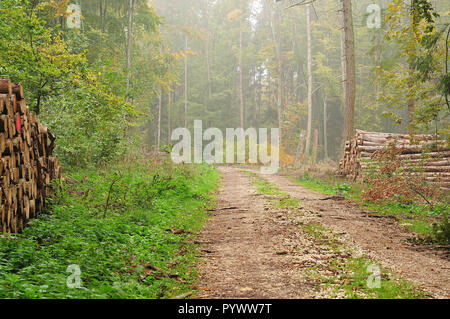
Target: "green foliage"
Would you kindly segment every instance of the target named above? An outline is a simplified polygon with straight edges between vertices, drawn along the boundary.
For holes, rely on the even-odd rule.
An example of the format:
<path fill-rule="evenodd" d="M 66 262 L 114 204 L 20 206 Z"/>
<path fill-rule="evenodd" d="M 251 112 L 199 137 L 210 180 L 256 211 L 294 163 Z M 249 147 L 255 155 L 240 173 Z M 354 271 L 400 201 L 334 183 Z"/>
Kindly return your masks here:
<path fill-rule="evenodd" d="M 416 288 L 413 284 L 402 279 L 397 278 L 384 269 L 381 270 L 381 283 L 380 288 L 369 288 L 367 285 L 367 279 L 372 273 L 368 272 L 368 266 L 374 263 L 364 255 L 363 257 L 351 258 L 347 259 L 344 266 L 347 271 L 344 278 L 335 278 L 331 280 L 336 283 L 338 280 L 343 284 L 339 287 L 344 290 L 347 298 L 355 299 L 364 298 L 387 299 L 413 299 L 422 298 L 426 297 L 425 293 Z M 337 270 L 343 266 L 335 265 L 331 268 Z"/>
<path fill-rule="evenodd" d="M 0 298 L 153 298 L 168 297 L 186 292 L 196 276 L 191 267 L 196 255 L 192 239 L 201 227 L 206 217 L 205 210 L 211 199 L 210 192 L 215 188 L 219 175 L 213 168 L 205 166 L 173 166 L 166 164 L 155 167 L 154 163 L 144 162 L 119 165 L 102 171 L 80 170 L 73 172 L 64 184 L 51 199 L 52 206 L 49 212 L 32 221 L 20 235 L 0 236 Z M 66 271 L 70 264 L 80 265 L 82 288 L 68 288 L 66 282 L 69 275 Z M 121 177 L 110 191 L 112 181 L 117 178 L 118 170 Z M 108 195 L 110 199 L 106 219 L 104 213 Z M 181 234 L 172 232 L 175 228 L 181 230 Z"/>
<path fill-rule="evenodd" d="M 347 195 L 352 189 L 351 185 L 347 184 L 348 183 L 344 183 L 342 184 L 338 184 L 336 188 L 336 193 L 344 195 Z"/>
<path fill-rule="evenodd" d="M 9 77 L 14 81 L 19 81 L 23 83 L 32 103 L 32 110 L 39 114 L 42 100 L 49 95 L 56 94 L 62 90 L 70 77 L 76 74 L 84 74 L 86 66 L 86 61 L 83 53 L 75 54 L 71 53 L 62 33 L 48 26 L 45 19 L 38 13 L 46 8 L 46 2 L 38 3 L 27 0 L 9 0 L 0 2 L 0 52 L 0 74 Z"/>
<path fill-rule="evenodd" d="M 438 223 L 433 224 L 433 236 L 436 241 L 440 243 L 446 244 L 450 244 L 450 222 L 448 214 L 448 209 L 447 211 L 443 213 L 442 221 Z"/>
<path fill-rule="evenodd" d="M 282 191 L 275 185 L 269 182 L 269 181 L 255 173 L 247 171 L 242 171 L 248 175 L 252 178 L 253 183 L 257 188 L 258 193 L 266 195 L 272 195 L 275 199 L 270 201 L 273 206 L 277 208 L 296 208 L 300 207 L 300 200 L 292 199 L 289 194 Z"/>
<path fill-rule="evenodd" d="M 413 0 L 411 6 L 410 11 L 412 15 L 416 14 L 418 15 L 420 19 L 424 19 L 429 24 L 427 27 L 427 31 L 429 32 L 433 31 L 434 27 L 435 19 L 439 17 L 439 15 L 435 10 L 431 1 L 427 0 Z"/>
<path fill-rule="evenodd" d="M 293 181 L 302 186 L 312 190 L 317 191 L 321 193 L 330 195 L 334 195 L 336 194 L 336 190 L 335 186 L 329 184 L 311 175 L 307 172 L 304 173 L 304 174 L 297 179 Z"/>
<path fill-rule="evenodd" d="M 374 273 L 369 266 L 380 266 L 365 255 L 356 254 L 336 237 L 322 226 L 314 223 L 301 226 L 302 230 L 316 241 L 322 247 L 334 253 L 335 257 L 331 259 L 331 263 L 326 266 L 327 272 L 323 274 L 324 265 L 315 265 L 306 275 L 317 282 L 318 289 L 327 288 L 337 296 L 349 299 L 369 298 L 382 299 L 412 299 L 426 297 L 425 293 L 413 284 L 401 278 L 387 269 L 379 267 L 380 275 L 380 286 L 369 287 L 368 280 Z"/>
<path fill-rule="evenodd" d="M 316 177 L 306 173 L 293 181 L 302 186 L 320 193 L 328 195 L 343 195 L 348 199 L 354 201 L 366 211 L 372 211 L 383 216 L 393 216 L 402 224 L 411 230 L 424 236 L 427 242 L 442 242 L 445 238 L 448 228 L 447 218 L 449 207 L 444 198 L 441 203 L 440 201 L 431 206 L 418 201 L 406 203 L 403 197 L 399 196 L 395 196 L 389 200 L 382 201 L 377 203 L 368 201 L 361 196 L 361 192 L 373 186 L 369 185 L 362 185 L 358 183 L 351 183 L 338 178 L 328 176 Z"/>
<path fill-rule="evenodd" d="M 446 82 L 448 67 L 448 59 L 446 58 L 448 46 L 445 35 L 449 27 L 448 22 L 441 20 L 439 15 L 431 3 L 426 0 L 414 0 L 411 6 L 400 0 L 396 0 L 389 3 L 388 13 L 386 19 L 388 28 L 386 34 L 385 41 L 390 44 L 395 45 L 398 53 L 395 64 L 389 68 L 381 65 L 377 67 L 378 80 L 383 94 L 379 97 L 379 101 L 387 104 L 386 114 L 399 124 L 407 123 L 410 129 L 439 133 L 443 136 L 447 135 L 449 105 L 448 100 L 448 89 Z M 405 112 L 395 112 L 395 109 L 405 109 L 407 105 L 413 105 L 414 107 Z M 409 121 L 404 121 L 405 116 Z"/>
<path fill-rule="evenodd" d="M 154 97 L 159 86 L 166 90 L 175 77 L 172 67 L 175 58 L 163 49 L 159 31 L 161 20 L 145 0 L 135 1 L 132 63 L 130 71 L 126 69 L 127 17 L 127 4 L 121 1 L 107 1 L 99 18 L 98 2 L 94 7 L 92 1 L 81 1 L 83 16 L 83 26 L 81 30 L 70 30 L 65 27 L 66 11 L 69 1 L 49 0 L 7 0 L 0 3 L 0 76 L 10 77 L 13 81 L 23 83 L 29 108 L 40 116 L 41 120 L 58 138 L 56 154 L 64 164 L 82 166 L 105 164 L 139 142 L 139 125 L 152 118 L 147 105 Z M 132 80 L 131 87 L 127 91 L 126 78 L 128 72 Z"/>

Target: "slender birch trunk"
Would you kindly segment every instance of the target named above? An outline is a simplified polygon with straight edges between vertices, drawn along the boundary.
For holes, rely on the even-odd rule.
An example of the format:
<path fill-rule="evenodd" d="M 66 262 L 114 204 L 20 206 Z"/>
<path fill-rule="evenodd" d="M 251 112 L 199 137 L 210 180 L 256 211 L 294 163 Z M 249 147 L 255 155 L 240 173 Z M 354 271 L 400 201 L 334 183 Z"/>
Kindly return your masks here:
<path fill-rule="evenodd" d="M 157 136 L 157 150 L 161 149 L 160 148 L 161 140 L 161 124 L 162 106 L 162 95 L 163 93 L 161 87 L 159 89 L 159 94 L 158 113 L 158 117 Z"/>
<path fill-rule="evenodd" d="M 341 145 L 341 149 L 344 150 L 343 146 L 347 140 L 352 139 L 354 128 L 354 120 L 355 98 L 356 91 L 355 76 L 356 78 L 355 69 L 354 34 L 352 12 L 352 5 L 351 0 L 342 0 L 343 6 L 344 28 L 345 39 L 344 43 L 346 63 L 346 79 L 345 83 L 346 91 L 345 97 L 346 101 L 344 112 L 344 124 Z"/>
<path fill-rule="evenodd" d="M 239 84 L 240 106 L 240 124 L 242 128 L 245 128 L 245 112 L 243 86 L 243 64 L 242 60 L 243 42 L 243 30 L 242 21 L 243 13 L 241 10 L 241 14 L 239 20 Z"/>
<path fill-rule="evenodd" d="M 307 99 L 308 107 L 308 113 L 307 132 L 306 139 L 305 154 L 305 158 L 309 157 L 311 141 L 312 121 L 312 87 L 313 83 L 312 72 L 312 62 L 311 43 L 312 39 L 311 38 L 311 5 L 307 5 L 306 9 L 307 21 L 307 59 L 308 67 L 307 65 L 308 71 L 308 95 Z"/>
<path fill-rule="evenodd" d="M 133 18 L 134 4 L 134 0 L 129 0 L 128 16 L 127 41 L 126 63 L 127 72 L 126 79 L 126 90 L 127 98 L 126 96 L 127 101 L 129 101 L 129 97 L 128 95 L 130 90 L 131 74 L 131 65 L 132 43 L 132 34 Z"/>
<path fill-rule="evenodd" d="M 188 105 L 188 82 L 187 84 L 188 79 L 187 75 L 188 69 L 188 61 L 187 57 L 188 45 L 188 37 L 186 34 L 185 39 L 185 48 L 184 67 L 184 127 L 187 128 Z"/>
<path fill-rule="evenodd" d="M 324 137 L 323 135 L 324 141 L 324 158 L 327 159 L 328 157 L 328 147 L 327 128 L 327 96 L 325 93 L 324 97 L 323 114 L 323 126 L 324 126 L 323 131 Z"/>
<path fill-rule="evenodd" d="M 168 133 L 167 144 L 170 145 L 171 143 L 171 113 L 172 101 L 170 88 L 169 87 L 168 96 L 168 119 L 167 117 L 168 123 Z"/>
<path fill-rule="evenodd" d="M 282 79 L 282 68 L 281 53 L 280 42 L 276 35 L 275 24 L 278 20 L 278 11 L 275 12 L 276 17 L 272 19 L 271 27 L 272 29 L 272 35 L 273 41 L 275 45 L 275 53 L 277 61 L 277 71 L 278 75 L 277 84 L 277 90 L 276 103 L 277 107 L 278 125 L 280 133 L 280 144 L 281 146 L 282 132 L 282 84 L 283 86 Z M 276 24 L 279 25 L 279 23 Z"/>

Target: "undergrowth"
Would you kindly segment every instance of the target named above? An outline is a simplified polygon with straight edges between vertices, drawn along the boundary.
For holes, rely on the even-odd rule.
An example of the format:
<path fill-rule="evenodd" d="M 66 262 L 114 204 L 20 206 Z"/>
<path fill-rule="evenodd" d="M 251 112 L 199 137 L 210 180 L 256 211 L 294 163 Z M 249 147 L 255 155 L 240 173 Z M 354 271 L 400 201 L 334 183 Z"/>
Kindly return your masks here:
<path fill-rule="evenodd" d="M 444 199 L 439 202 L 435 201 L 430 205 L 419 200 L 409 201 L 405 201 L 401 195 L 394 195 L 388 199 L 373 201 L 369 200 L 362 195 L 373 186 L 368 184 L 354 183 L 339 177 L 329 176 L 316 177 L 306 172 L 306 173 L 295 178 L 294 183 L 323 194 L 343 196 L 358 204 L 363 210 L 375 212 L 380 215 L 387 216 L 394 216 L 404 226 L 416 233 L 425 236 L 423 239 L 428 243 L 450 244 L 450 224 L 448 221 L 448 214 L 450 207 L 449 203 Z"/>
<path fill-rule="evenodd" d="M 330 292 L 333 298 L 342 297 L 348 299 L 369 299 L 373 298 L 378 299 L 414 299 L 426 297 L 426 294 L 411 283 L 401 278 L 391 271 L 384 269 L 368 257 L 364 255 L 355 255 L 347 246 L 343 244 L 332 234 L 319 224 L 312 223 L 302 225 L 302 230 L 309 235 L 314 238 L 315 244 L 321 246 L 321 249 L 327 249 L 331 253 L 335 254 L 335 257 L 326 262 L 313 266 L 306 274 L 310 280 L 316 283 L 317 288 L 324 287 Z M 379 275 L 379 285 L 369 285 L 371 278 Z M 380 271 L 378 274 L 374 270 Z"/>
<path fill-rule="evenodd" d="M 375 298 L 390 299 L 399 298 L 403 299 L 414 298 L 422 298 L 427 296 L 422 291 L 409 282 L 388 270 L 380 268 L 380 286 L 371 288 L 368 284 L 368 280 L 372 274 L 370 267 L 374 262 L 366 256 L 355 256 L 351 249 L 344 244 L 332 233 L 320 224 L 313 223 L 301 224 L 301 230 L 313 239 L 315 245 L 326 253 L 334 254 L 334 258 L 326 259 L 309 268 L 305 273 L 309 281 L 314 282 L 317 287 L 326 286 L 334 297 L 340 296 L 347 299 L 360 298 Z M 302 214 L 302 209 L 299 201 L 290 198 L 288 194 L 282 191 L 278 187 L 259 175 L 248 171 L 242 171 L 252 177 L 252 181 L 260 194 L 271 195 L 277 199 L 270 201 L 275 208 L 294 208 L 298 214 Z M 340 184 L 333 186 L 324 183 L 319 180 L 308 177 L 309 185 L 313 185 L 317 188 L 322 185 L 329 190 L 328 194 L 350 194 L 352 187 L 348 184 Z"/>
<path fill-rule="evenodd" d="M 55 192 L 51 195 L 49 211 L 30 222 L 22 234 L 0 236 L 0 298 L 165 298 L 190 291 L 196 275 L 192 265 L 196 258 L 196 251 L 193 239 L 207 217 L 205 209 L 214 204 L 211 192 L 216 186 L 220 174 L 210 166 L 173 165 L 169 163 L 132 162 L 101 170 L 88 169 L 69 173 L 66 182 L 61 185 L 55 185 Z M 73 284 L 79 266 L 81 283 L 76 289 Z"/>
<path fill-rule="evenodd" d="M 270 201 L 272 205 L 277 208 L 295 208 L 300 207 L 300 200 L 292 199 L 290 195 L 282 191 L 275 185 L 271 183 L 257 174 L 249 171 L 243 170 L 242 172 L 252 177 L 252 181 L 256 188 L 259 194 L 270 195 L 274 197 L 274 199 Z"/>

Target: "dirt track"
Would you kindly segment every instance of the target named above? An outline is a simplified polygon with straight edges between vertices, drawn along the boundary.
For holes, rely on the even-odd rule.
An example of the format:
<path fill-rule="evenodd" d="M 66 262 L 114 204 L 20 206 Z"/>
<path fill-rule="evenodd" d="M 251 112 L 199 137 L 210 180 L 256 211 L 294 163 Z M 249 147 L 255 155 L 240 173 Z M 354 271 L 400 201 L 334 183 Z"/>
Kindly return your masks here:
<path fill-rule="evenodd" d="M 326 196 L 306 189 L 291 182 L 287 178 L 276 175 L 263 175 L 266 179 L 294 198 L 300 200 L 302 207 L 302 214 L 289 209 L 274 208 L 270 203 L 271 196 L 257 194 L 250 177 L 235 168 L 223 167 L 219 169 L 223 175 L 222 186 L 219 195 L 218 208 L 201 235 L 200 240 L 203 244 L 204 262 L 199 265 L 200 276 L 201 298 L 318 298 L 329 297 L 326 290 L 318 290 L 305 274 L 311 266 L 328 264 L 334 259 L 343 257 L 338 255 L 300 230 L 300 226 L 311 221 L 322 225 L 338 236 L 340 240 L 356 251 L 363 252 L 382 265 L 421 287 L 433 298 L 450 298 L 450 263 L 448 251 L 408 244 L 407 239 L 413 235 L 398 225 L 396 221 L 390 218 L 383 218 L 361 211 L 355 204 L 331 199 L 323 200 Z"/>

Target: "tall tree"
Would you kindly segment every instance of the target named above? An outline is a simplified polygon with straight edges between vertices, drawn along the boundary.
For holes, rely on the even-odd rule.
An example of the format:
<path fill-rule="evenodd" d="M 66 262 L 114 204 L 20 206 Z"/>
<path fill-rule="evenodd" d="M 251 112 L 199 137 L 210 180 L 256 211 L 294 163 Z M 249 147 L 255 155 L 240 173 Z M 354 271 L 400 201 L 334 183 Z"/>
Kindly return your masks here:
<path fill-rule="evenodd" d="M 280 21 L 280 17 L 279 8 L 275 7 L 271 22 L 272 38 L 274 43 L 276 64 L 276 68 L 277 72 L 276 76 L 277 82 L 277 91 L 276 99 L 277 113 L 278 127 L 280 131 L 280 138 L 282 138 L 282 131 L 283 133 L 282 123 L 283 101 L 282 102 L 283 82 L 283 74 L 282 61 L 281 44 Z"/>
<path fill-rule="evenodd" d="M 185 34 L 185 43 L 184 64 L 184 127 L 187 128 L 188 118 L 188 36 L 189 35 Z"/>
<path fill-rule="evenodd" d="M 205 29 L 206 33 L 205 48 L 205 58 L 207 73 L 207 78 L 208 96 L 208 100 L 207 105 L 208 103 L 209 104 L 211 99 L 212 93 L 211 72 L 210 58 L 210 54 L 209 50 L 210 46 L 210 40 L 211 36 L 209 28 L 210 25 L 209 20 L 209 0 L 205 0 Z M 208 104 L 205 108 L 208 109 Z"/>
<path fill-rule="evenodd" d="M 355 80 L 356 76 L 355 55 L 354 36 L 352 8 L 351 0 L 342 0 L 343 8 L 344 34 L 345 64 L 346 71 L 345 86 L 346 84 L 345 97 L 344 120 L 341 146 L 343 146 L 346 140 L 348 140 L 352 137 L 354 129 L 354 116 L 355 110 L 356 88 L 356 84 Z"/>
<path fill-rule="evenodd" d="M 131 62 L 132 56 L 133 24 L 134 2 L 134 0 L 129 0 L 128 11 L 128 16 L 127 37 L 127 41 L 126 62 L 126 86 L 127 100 L 129 100 L 130 85 L 131 79 Z"/>
<path fill-rule="evenodd" d="M 308 79 L 308 95 L 307 99 L 308 107 L 307 132 L 306 141 L 305 154 L 305 158 L 309 157 L 311 141 L 312 121 L 312 93 L 313 95 L 312 88 L 313 84 L 312 63 L 312 45 L 311 40 L 312 42 L 311 33 L 311 6 L 309 3 L 306 7 L 306 12 L 307 20 L 306 18 L 307 28 L 307 57 Z"/>
<path fill-rule="evenodd" d="M 324 150 L 324 158 L 327 159 L 328 157 L 328 139 L 327 124 L 328 126 L 327 119 L 327 100 L 328 98 L 325 92 L 323 99 L 323 132 L 324 146 L 323 144 Z"/>
<path fill-rule="evenodd" d="M 167 113 L 167 144 L 169 145 L 171 142 L 171 118 L 172 100 L 172 95 L 171 88 L 169 87 L 167 95 L 168 100 Z"/>
<path fill-rule="evenodd" d="M 158 114 L 157 133 L 157 140 L 156 147 L 158 151 L 160 149 L 161 141 L 161 126 L 162 108 L 162 98 L 163 92 L 160 84 L 159 88 L 158 101 Z"/>
<path fill-rule="evenodd" d="M 420 21 L 417 5 L 418 0 L 411 0 L 411 39 L 412 39 L 410 48 L 409 49 L 408 59 L 409 69 L 409 79 L 408 86 L 409 90 L 408 109 L 408 128 L 411 133 L 413 132 L 413 126 L 415 107 L 416 102 L 414 96 L 413 90 L 414 84 L 414 75 L 416 67 L 417 46 L 417 42 L 418 24 Z"/>
<path fill-rule="evenodd" d="M 245 116 L 244 93 L 244 81 L 243 58 L 243 24 L 244 12 L 242 8 L 242 1 L 241 4 L 239 19 L 239 75 L 239 88 L 240 110 L 240 122 L 241 128 L 245 128 Z"/>

